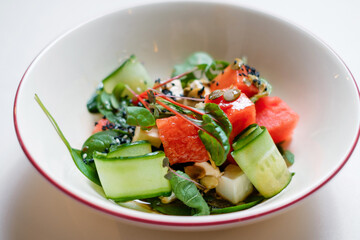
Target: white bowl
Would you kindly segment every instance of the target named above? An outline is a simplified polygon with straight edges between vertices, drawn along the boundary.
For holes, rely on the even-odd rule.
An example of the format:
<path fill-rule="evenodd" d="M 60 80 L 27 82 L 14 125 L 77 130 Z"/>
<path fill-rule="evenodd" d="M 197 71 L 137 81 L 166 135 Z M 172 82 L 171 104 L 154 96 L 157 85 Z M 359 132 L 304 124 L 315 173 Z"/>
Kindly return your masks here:
<path fill-rule="evenodd" d="M 14 105 L 14 120 L 18 139 L 26 155 L 37 170 L 54 185 L 75 199 L 106 214 L 141 225 L 177 229 L 182 228 L 191 229 L 220 228 L 244 224 L 265 218 L 298 202 L 313 193 L 334 177 L 348 160 L 359 138 L 359 91 L 351 74 L 339 57 L 326 45 L 307 32 L 278 18 L 256 11 L 236 6 L 218 3 L 189 2 L 151 4 L 118 11 L 96 19 L 80 26 L 63 35 L 48 46 L 37 56 L 25 73 L 19 86 Z M 169 76 L 173 65 L 182 61 L 193 51 L 206 51 L 216 58 L 230 61 L 236 57 L 247 56 L 250 65 L 254 66 L 274 86 L 272 95 L 282 97 L 301 117 L 295 132 L 290 148 L 297 158 L 290 170 L 296 174 L 289 186 L 278 195 L 259 205 L 247 210 L 228 214 L 194 217 L 167 216 L 140 212 L 121 207 L 103 197 L 100 190 L 78 171 L 67 150 L 48 120 L 35 101 L 33 94 L 37 93 L 57 121 L 73 148 L 81 148 L 82 144 L 90 134 L 93 127 L 94 117 L 88 113 L 85 105 L 98 83 L 131 54 L 135 54 L 145 65 L 153 78 L 160 77 L 164 79 Z"/>

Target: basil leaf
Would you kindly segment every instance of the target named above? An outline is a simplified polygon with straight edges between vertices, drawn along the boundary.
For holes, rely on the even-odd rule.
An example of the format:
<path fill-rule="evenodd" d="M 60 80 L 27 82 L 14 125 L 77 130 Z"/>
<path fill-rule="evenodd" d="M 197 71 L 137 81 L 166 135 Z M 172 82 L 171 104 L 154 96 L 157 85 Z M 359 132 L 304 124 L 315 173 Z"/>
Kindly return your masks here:
<path fill-rule="evenodd" d="M 55 120 L 47 109 L 41 101 L 39 97 L 35 93 L 35 99 L 45 114 L 48 118 L 58 134 L 61 139 L 67 148 L 74 162 L 77 167 L 87 178 L 95 183 L 100 186 L 101 186 L 101 184 L 96 170 L 93 165 L 86 164 L 83 160 L 80 153 L 80 150 L 73 149 L 63 134 L 60 128 Z"/>
<path fill-rule="evenodd" d="M 187 216 L 193 215 L 192 214 L 192 208 L 191 208 L 187 206 L 182 202 L 180 200 L 176 200 L 170 203 L 166 204 L 162 203 L 160 199 L 158 198 L 153 198 L 149 199 L 144 200 L 148 202 L 149 202 L 152 208 L 153 209 L 161 213 L 168 215 Z"/>
<path fill-rule="evenodd" d="M 252 207 L 258 204 L 264 200 L 264 197 L 260 196 L 253 200 L 253 201 L 241 204 L 234 206 L 223 208 L 212 208 L 211 210 L 211 214 L 216 214 L 229 213 L 244 210 Z"/>
<path fill-rule="evenodd" d="M 193 212 L 192 210 L 194 216 L 209 215 L 210 213 L 209 207 L 206 202 L 203 198 L 199 191 L 194 183 L 185 179 L 183 179 L 186 178 L 190 179 L 190 178 L 187 174 L 183 172 L 178 170 L 176 173 L 184 177 L 182 178 L 173 173 L 172 174 L 172 178 L 171 176 L 170 182 L 172 189 L 177 198 L 184 203 L 184 204 L 193 209 Z"/>
<path fill-rule="evenodd" d="M 225 132 L 228 138 L 232 130 L 232 126 L 231 123 L 226 115 L 221 108 L 217 104 L 213 103 L 206 103 L 205 106 L 205 113 L 209 115 L 215 119 L 216 121 L 220 123 L 220 125 Z"/>
<path fill-rule="evenodd" d="M 135 126 L 139 126 L 147 128 L 155 125 L 155 119 L 151 112 L 147 109 L 142 107 L 130 106 L 126 108 L 127 114 L 127 124 Z"/>
<path fill-rule="evenodd" d="M 81 155 L 82 155 L 84 160 L 91 165 L 95 165 L 93 162 L 93 154 L 95 151 L 100 152 L 108 152 L 109 148 L 113 145 L 120 145 L 120 141 L 116 139 L 120 136 L 129 135 L 129 133 L 121 130 L 113 129 L 115 130 L 109 130 L 98 132 L 89 137 L 84 143 L 82 147 Z"/>
<path fill-rule="evenodd" d="M 210 154 L 212 159 L 218 167 L 219 166 L 224 163 L 228 154 L 230 150 L 230 146 L 227 134 L 212 118 L 205 114 L 203 117 L 203 121 L 202 128 L 209 133 L 203 131 L 199 131 L 199 136 L 201 140 L 204 144 L 206 149 Z"/>

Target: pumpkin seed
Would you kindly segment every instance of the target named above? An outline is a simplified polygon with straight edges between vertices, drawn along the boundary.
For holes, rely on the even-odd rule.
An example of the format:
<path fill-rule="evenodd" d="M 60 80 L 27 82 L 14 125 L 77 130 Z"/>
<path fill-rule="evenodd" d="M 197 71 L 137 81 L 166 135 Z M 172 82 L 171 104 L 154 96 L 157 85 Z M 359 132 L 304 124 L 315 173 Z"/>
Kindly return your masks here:
<path fill-rule="evenodd" d="M 240 96 L 241 92 L 239 89 L 229 89 L 225 91 L 223 95 L 224 96 L 224 100 L 229 101 L 233 101 L 235 100 Z"/>
<path fill-rule="evenodd" d="M 237 58 L 236 57 L 234 61 L 232 65 L 231 63 L 231 69 L 236 70 L 240 70 L 243 64 L 244 64 L 242 60 L 243 59 Z"/>
<path fill-rule="evenodd" d="M 224 91 L 222 90 L 216 90 L 212 92 L 209 96 L 209 100 L 213 100 L 218 98 L 222 96 L 224 93 Z"/>

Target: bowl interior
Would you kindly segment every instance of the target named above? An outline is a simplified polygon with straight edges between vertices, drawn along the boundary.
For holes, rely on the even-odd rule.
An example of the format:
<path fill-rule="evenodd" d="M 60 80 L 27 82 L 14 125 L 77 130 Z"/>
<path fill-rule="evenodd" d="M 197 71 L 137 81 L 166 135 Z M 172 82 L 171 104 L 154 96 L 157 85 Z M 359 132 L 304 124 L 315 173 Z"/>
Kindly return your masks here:
<path fill-rule="evenodd" d="M 39 171 L 57 186 L 76 198 L 107 213 L 145 222 L 173 225 L 204 225 L 230 222 L 255 218 L 285 207 L 311 193 L 334 175 L 348 159 L 358 138 L 359 122 L 359 96 L 354 80 L 343 63 L 329 48 L 312 36 L 300 29 L 277 18 L 241 7 L 214 3 L 163 3 L 136 7 L 115 12 L 85 24 L 62 36 L 46 48 L 34 61 L 24 76 L 18 91 L 15 107 L 15 117 L 18 136 L 27 155 Z M 101 190 L 87 180 L 76 168 L 66 148 L 33 98 L 36 92 L 57 121 L 72 147 L 79 148 L 90 134 L 95 120 L 99 117 L 87 113 L 86 102 L 99 82 L 116 68 L 129 54 L 134 54 L 143 62 L 153 78 L 166 79 L 170 74 L 173 65 L 181 62 L 194 51 L 206 51 L 216 58 L 230 61 L 236 57 L 246 56 L 250 65 L 254 66 L 273 86 L 273 96 L 278 96 L 285 100 L 301 117 L 289 148 L 296 156 L 295 164 L 290 169 L 296 174 L 289 186 L 279 195 L 251 209 L 245 211 L 215 216 L 191 217 L 164 216 L 139 212 L 123 208 L 105 199 Z"/>

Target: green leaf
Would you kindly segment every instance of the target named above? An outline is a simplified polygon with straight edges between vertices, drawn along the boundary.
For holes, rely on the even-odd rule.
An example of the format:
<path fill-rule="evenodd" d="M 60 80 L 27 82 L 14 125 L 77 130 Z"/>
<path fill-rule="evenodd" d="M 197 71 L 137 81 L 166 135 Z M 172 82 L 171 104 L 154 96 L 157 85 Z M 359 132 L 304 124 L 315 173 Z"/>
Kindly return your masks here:
<path fill-rule="evenodd" d="M 91 165 L 84 162 L 81 156 L 80 151 L 80 150 L 73 149 L 63 134 L 60 128 L 55 120 L 47 109 L 41 101 L 39 97 L 35 93 L 35 99 L 45 114 L 48 118 L 58 134 L 61 139 L 67 148 L 75 164 L 78 168 L 87 178 L 95 183 L 100 186 L 102 186 L 101 185 L 96 169 Z"/>
<path fill-rule="evenodd" d="M 175 172 L 182 177 L 180 177 L 173 173 L 172 178 L 171 176 L 170 182 L 172 189 L 177 198 L 184 203 L 184 204 L 193 209 L 194 215 L 193 213 L 194 216 L 209 215 L 210 213 L 209 207 L 206 202 L 203 198 L 199 191 L 194 183 L 190 181 L 190 178 L 188 175 L 183 172 L 179 170 Z M 185 178 L 189 179 L 189 180 L 183 179 Z"/>
<path fill-rule="evenodd" d="M 257 198 L 250 202 L 245 203 L 234 206 L 223 208 L 212 208 L 211 210 L 211 214 L 216 214 L 229 213 L 244 210 L 252 207 L 258 204 L 264 200 L 264 197 L 260 196 L 257 197 Z"/>
<path fill-rule="evenodd" d="M 290 165 L 294 164 L 295 158 L 294 154 L 288 150 L 285 150 L 284 154 L 283 155 L 285 160 L 290 163 Z"/>
<path fill-rule="evenodd" d="M 158 198 L 153 198 L 144 200 L 150 203 L 152 208 L 157 211 L 164 214 L 169 215 L 185 216 L 189 216 L 192 215 L 192 208 L 191 208 L 187 206 L 182 202 L 178 200 L 176 200 L 170 203 L 166 204 L 162 203 L 160 199 Z"/>
<path fill-rule="evenodd" d="M 72 157 L 75 164 L 80 171 L 81 172 L 90 180 L 100 186 L 102 186 L 101 185 L 97 171 L 94 165 L 86 163 L 83 159 L 81 155 L 81 151 L 76 149 L 71 149 L 70 153 Z"/>
<path fill-rule="evenodd" d="M 210 154 L 212 159 L 215 163 L 218 166 L 222 165 L 225 161 L 230 150 L 230 146 L 227 134 L 211 117 L 205 114 L 203 117 L 203 121 L 202 128 L 207 132 L 199 131 L 199 136 L 201 140 L 204 144 L 206 149 Z"/>
<path fill-rule="evenodd" d="M 130 106 L 126 108 L 127 114 L 127 124 L 134 126 L 139 126 L 147 128 L 155 125 L 155 119 L 151 112 L 145 108 L 142 107 Z"/>
<path fill-rule="evenodd" d="M 187 58 L 183 64 L 181 64 L 175 65 L 173 71 L 172 75 L 173 77 L 179 75 L 183 73 L 191 70 L 199 66 L 204 70 L 209 69 L 214 62 L 214 61 L 210 55 L 204 52 L 195 52 Z"/>
<path fill-rule="evenodd" d="M 232 126 L 231 123 L 226 115 L 221 108 L 217 104 L 213 103 L 206 103 L 205 106 L 205 113 L 209 115 L 215 119 L 220 125 L 225 132 L 227 136 L 229 136 L 232 130 Z"/>
<path fill-rule="evenodd" d="M 90 113 L 99 113 L 99 110 L 97 106 L 98 106 L 97 100 L 98 96 L 98 93 L 94 93 L 88 101 L 87 104 L 87 108 Z"/>
<path fill-rule="evenodd" d="M 97 107 L 100 113 L 104 115 L 110 122 L 117 124 L 123 127 L 127 127 L 126 121 L 125 116 L 126 118 L 126 106 L 130 104 L 124 99 L 118 100 L 115 95 L 106 93 L 107 92 L 103 91 L 98 95 L 96 102 L 97 100 Z"/>
<path fill-rule="evenodd" d="M 93 164 L 93 156 L 94 152 L 108 152 L 109 148 L 113 145 L 118 145 L 121 143 L 116 139 L 125 135 L 129 135 L 129 133 L 120 130 L 114 129 L 113 130 L 109 130 L 98 132 L 89 137 L 84 143 L 82 147 L 82 151 L 81 154 L 86 161 L 87 162 L 95 166 L 95 164 Z"/>
<path fill-rule="evenodd" d="M 280 153 L 288 164 L 289 165 L 290 165 L 294 164 L 295 158 L 294 154 L 290 151 L 289 150 L 285 150 L 282 146 L 283 142 L 281 142 L 276 145 Z"/>
<path fill-rule="evenodd" d="M 215 61 L 208 53 L 202 52 L 195 52 L 186 59 L 184 63 L 180 64 L 174 66 L 172 74 L 172 77 L 176 76 L 188 71 L 192 71 L 185 76 L 181 78 L 182 86 L 184 87 L 190 82 L 201 77 L 202 76 L 196 76 L 195 72 L 200 69 L 201 74 L 205 74 L 208 79 L 211 80 L 217 76 L 219 72 L 225 68 L 229 64 L 224 61 Z M 215 71 L 214 73 L 211 71 Z"/>

